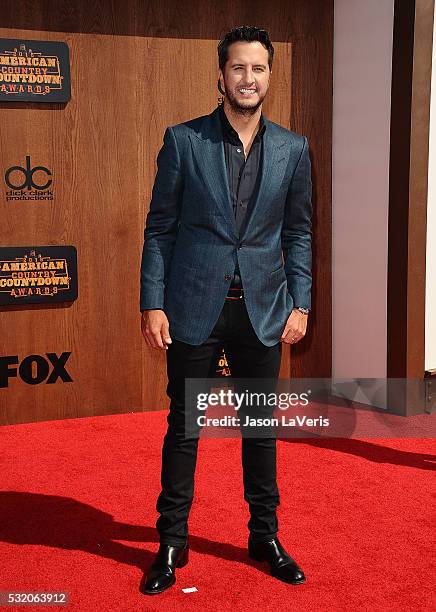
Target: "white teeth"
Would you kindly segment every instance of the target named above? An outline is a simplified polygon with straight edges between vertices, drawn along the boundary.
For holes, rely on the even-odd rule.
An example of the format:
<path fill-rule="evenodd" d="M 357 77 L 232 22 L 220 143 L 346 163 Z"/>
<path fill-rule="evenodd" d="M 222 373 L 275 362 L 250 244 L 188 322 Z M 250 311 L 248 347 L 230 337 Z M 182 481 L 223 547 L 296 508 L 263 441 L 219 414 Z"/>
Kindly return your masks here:
<path fill-rule="evenodd" d="M 247 89 L 241 89 L 241 91 L 240 89 L 241 93 L 253 93 L 257 90 Z"/>

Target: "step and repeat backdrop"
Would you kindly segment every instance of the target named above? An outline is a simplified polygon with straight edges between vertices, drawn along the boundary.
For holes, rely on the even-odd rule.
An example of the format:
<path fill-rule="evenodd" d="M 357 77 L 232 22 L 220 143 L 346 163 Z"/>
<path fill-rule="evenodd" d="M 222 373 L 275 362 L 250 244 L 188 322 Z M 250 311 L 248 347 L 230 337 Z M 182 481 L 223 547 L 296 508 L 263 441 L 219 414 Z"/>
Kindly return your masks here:
<path fill-rule="evenodd" d="M 165 354 L 147 347 L 141 335 L 139 305 L 139 272 L 144 226 L 156 169 L 156 158 L 166 126 L 213 111 L 217 103 L 217 40 L 162 38 L 71 33 L 33 32 L 41 38 L 21 38 L 17 32 L 0 28 L 0 159 L 1 167 L 0 318 L 0 416 L 2 424 L 163 408 L 167 407 Z M 288 126 L 290 114 L 291 43 L 276 43 L 275 79 L 265 111 L 271 119 Z M 230 371 L 223 351 L 216 362 L 217 375 L 228 376 Z M 284 351 L 283 376 L 289 373 L 289 355 Z"/>

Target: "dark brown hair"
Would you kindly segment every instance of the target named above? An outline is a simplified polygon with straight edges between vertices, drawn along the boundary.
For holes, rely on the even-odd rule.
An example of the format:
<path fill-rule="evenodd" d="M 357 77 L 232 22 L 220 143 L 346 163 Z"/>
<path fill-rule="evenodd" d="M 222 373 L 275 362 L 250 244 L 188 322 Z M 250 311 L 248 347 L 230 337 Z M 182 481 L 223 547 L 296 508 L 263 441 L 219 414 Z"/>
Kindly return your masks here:
<path fill-rule="evenodd" d="M 228 48 L 232 43 L 242 41 L 250 42 L 257 41 L 261 42 L 268 52 L 268 62 L 270 71 L 272 70 L 272 66 L 274 53 L 274 48 L 272 44 L 267 31 L 253 26 L 241 26 L 230 30 L 219 43 L 217 48 L 218 52 L 219 68 L 223 70 L 228 58 Z"/>

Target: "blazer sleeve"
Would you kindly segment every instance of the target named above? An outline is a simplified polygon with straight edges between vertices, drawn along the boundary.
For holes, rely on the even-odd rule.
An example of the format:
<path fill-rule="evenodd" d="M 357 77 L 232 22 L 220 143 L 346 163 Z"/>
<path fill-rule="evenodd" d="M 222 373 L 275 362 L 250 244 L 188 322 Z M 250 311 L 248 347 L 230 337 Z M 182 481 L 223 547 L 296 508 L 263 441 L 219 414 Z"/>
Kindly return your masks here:
<path fill-rule="evenodd" d="M 312 264 L 312 193 L 311 164 L 309 154 L 309 147 L 307 137 L 303 136 L 304 140 L 301 152 L 288 190 L 285 207 L 284 221 L 282 229 L 282 246 L 284 257 L 284 264 L 289 292 L 293 299 L 294 307 L 311 308 Z"/>
<path fill-rule="evenodd" d="M 162 146 L 157 157 L 157 172 L 152 192 L 152 196 L 145 226 L 140 275 L 140 310 L 157 309 L 163 309 L 165 285 L 169 270 L 173 249 L 177 236 L 179 224 L 181 198 L 182 194 L 182 177 L 180 156 L 173 128 L 168 127 L 165 132 Z"/>

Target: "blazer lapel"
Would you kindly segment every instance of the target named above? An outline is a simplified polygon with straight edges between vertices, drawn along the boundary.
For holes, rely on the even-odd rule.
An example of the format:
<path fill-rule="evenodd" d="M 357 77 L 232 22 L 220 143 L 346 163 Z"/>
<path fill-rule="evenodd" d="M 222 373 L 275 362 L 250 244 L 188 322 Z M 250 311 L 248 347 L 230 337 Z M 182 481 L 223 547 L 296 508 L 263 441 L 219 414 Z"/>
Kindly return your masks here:
<path fill-rule="evenodd" d="M 232 206 L 225 159 L 223 141 L 220 120 L 217 107 L 210 115 L 207 115 L 203 121 L 199 132 L 193 132 L 193 138 L 190 133 L 190 138 L 196 160 L 205 181 L 209 188 L 211 194 L 229 222 L 233 232 L 237 238 L 237 229 Z"/>

